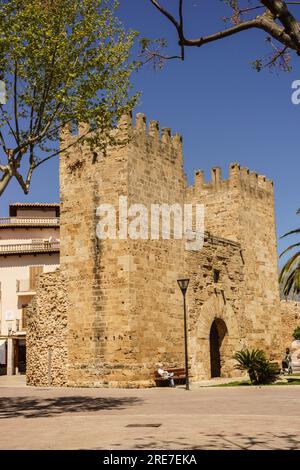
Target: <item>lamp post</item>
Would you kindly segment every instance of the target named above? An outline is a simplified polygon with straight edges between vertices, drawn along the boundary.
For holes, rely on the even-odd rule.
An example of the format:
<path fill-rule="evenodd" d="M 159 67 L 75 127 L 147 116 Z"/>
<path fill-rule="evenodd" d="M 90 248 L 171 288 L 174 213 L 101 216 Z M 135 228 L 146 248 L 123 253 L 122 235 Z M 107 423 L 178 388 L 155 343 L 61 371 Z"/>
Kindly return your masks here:
<path fill-rule="evenodd" d="M 189 390 L 189 379 L 188 358 L 188 344 L 187 329 L 187 325 L 186 304 L 186 294 L 189 283 L 189 279 L 179 279 L 177 281 L 183 295 L 184 309 L 184 331 L 185 351 L 185 363 L 186 383 L 186 390 Z"/>

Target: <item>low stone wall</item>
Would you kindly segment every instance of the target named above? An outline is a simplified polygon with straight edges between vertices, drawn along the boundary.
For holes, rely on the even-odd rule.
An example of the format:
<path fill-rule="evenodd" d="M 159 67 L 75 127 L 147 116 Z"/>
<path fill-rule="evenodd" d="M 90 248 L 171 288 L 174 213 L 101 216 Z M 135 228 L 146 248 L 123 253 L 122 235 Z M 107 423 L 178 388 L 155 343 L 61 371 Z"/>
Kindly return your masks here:
<path fill-rule="evenodd" d="M 293 332 L 297 326 L 300 326 L 300 302 L 288 301 L 282 300 L 281 303 L 282 325 L 282 346 L 284 351 L 286 347 L 290 347 L 291 343 L 293 340 L 293 335 L 292 337 Z"/>
<path fill-rule="evenodd" d="M 27 347 L 27 384 L 35 386 L 67 386 L 67 340 L 66 336 L 67 330 L 67 295 L 65 282 L 61 272 L 58 270 L 54 272 L 41 275 L 39 281 L 36 295 L 28 308 Z"/>

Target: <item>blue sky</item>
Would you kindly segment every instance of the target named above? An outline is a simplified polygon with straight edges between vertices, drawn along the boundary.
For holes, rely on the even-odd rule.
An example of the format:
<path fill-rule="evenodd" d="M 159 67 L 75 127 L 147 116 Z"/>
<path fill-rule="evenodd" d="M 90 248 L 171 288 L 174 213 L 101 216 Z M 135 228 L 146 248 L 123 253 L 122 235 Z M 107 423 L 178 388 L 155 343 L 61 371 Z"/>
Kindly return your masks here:
<path fill-rule="evenodd" d="M 242 33 L 234 37 L 199 48 L 188 49 L 185 61 L 169 61 L 161 72 L 156 72 L 150 67 L 145 67 L 134 76 L 134 87 L 143 92 L 136 112 L 144 112 L 148 119 L 158 119 L 162 127 L 170 127 L 172 131 L 182 133 L 184 138 L 185 170 L 191 183 L 195 169 L 205 169 L 208 179 L 211 166 L 221 166 L 226 178 L 229 164 L 236 161 L 274 180 L 275 186 L 277 229 L 279 235 L 290 229 L 300 225 L 300 218 L 294 214 L 300 205 L 299 196 L 300 150 L 298 141 L 300 118 L 300 107 L 291 103 L 291 82 L 300 78 L 300 57 L 293 61 L 294 68 L 291 73 L 254 72 L 249 62 L 267 53 L 264 32 L 253 31 Z M 171 26 L 151 5 L 149 0 L 122 0 L 119 15 L 127 26 L 140 32 L 141 36 L 153 38 L 164 37 L 168 40 L 170 52 L 177 52 L 176 36 Z M 33 181 L 30 195 L 25 196 L 16 184 L 12 184 L 1 198 L 0 216 L 6 215 L 9 202 L 18 201 L 59 201 L 58 178 L 58 161 L 53 161 L 38 170 Z M 223 26 L 222 21 L 215 21 L 224 14 L 220 0 L 187 0 L 188 34 L 195 36 L 214 31 Z M 278 248 L 284 247 L 281 241 Z"/>

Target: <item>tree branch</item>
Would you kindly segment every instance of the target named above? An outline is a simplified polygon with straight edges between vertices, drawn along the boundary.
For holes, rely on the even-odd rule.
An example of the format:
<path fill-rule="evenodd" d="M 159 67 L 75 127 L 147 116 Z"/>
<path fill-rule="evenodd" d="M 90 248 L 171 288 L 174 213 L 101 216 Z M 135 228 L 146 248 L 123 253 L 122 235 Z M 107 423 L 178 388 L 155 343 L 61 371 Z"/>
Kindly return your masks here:
<path fill-rule="evenodd" d="M 179 3 L 179 10 L 180 26 L 182 30 L 183 24 L 183 0 L 180 0 Z"/>
<path fill-rule="evenodd" d="M 194 39 L 186 39 L 184 32 L 183 7 L 183 0 L 179 0 L 179 14 L 180 22 L 168 11 L 156 0 L 149 0 L 175 27 L 177 31 L 179 40 L 179 44 L 182 48 L 185 46 L 195 46 L 199 47 L 205 44 L 238 34 L 243 31 L 255 28 L 264 30 L 274 38 L 280 42 L 285 46 L 294 50 L 300 55 L 300 25 L 289 10 L 287 5 L 300 5 L 300 2 L 285 2 L 282 0 L 262 0 L 259 2 L 263 5 L 242 9 L 236 9 L 240 13 L 249 12 L 256 9 L 265 8 L 265 12 L 261 15 L 248 21 L 241 22 L 228 29 Z M 282 25 L 276 24 L 277 19 Z"/>
<path fill-rule="evenodd" d="M 18 111 L 17 96 L 17 90 L 18 70 L 18 66 L 17 62 L 15 62 L 14 71 L 14 75 L 13 92 L 14 112 L 15 124 L 16 134 L 18 145 L 20 144 L 20 140 L 19 123 Z"/>
<path fill-rule="evenodd" d="M 33 92 L 33 98 L 31 106 L 30 115 L 29 132 L 29 136 L 32 136 L 33 130 L 33 125 L 34 109 L 36 93 L 36 87 L 34 87 Z M 33 163 L 34 157 L 33 158 L 34 145 L 32 144 L 30 144 L 30 165 Z"/>
<path fill-rule="evenodd" d="M 247 21 L 234 26 L 223 31 L 220 31 L 210 35 L 194 39 L 188 39 L 184 38 L 180 43 L 186 46 L 195 46 L 199 47 L 205 44 L 225 38 L 236 34 L 242 31 L 251 29 L 252 28 L 257 28 L 261 27 L 260 20 L 258 18 L 251 20 Z"/>
<path fill-rule="evenodd" d="M 30 167 L 27 174 L 25 182 L 23 177 L 16 169 L 13 174 L 17 180 L 23 190 L 24 193 L 27 194 L 29 193 L 30 186 L 31 180 L 34 170 L 34 165 L 30 165 Z"/>
<path fill-rule="evenodd" d="M 4 111 L 3 106 L 4 105 L 0 104 L 0 109 L 2 113 L 3 117 L 11 132 L 17 144 L 18 145 L 19 145 L 18 140 L 13 128 L 12 127 L 10 123 L 10 121 L 7 117 L 5 110 Z"/>
<path fill-rule="evenodd" d="M 73 142 L 72 142 L 67 146 L 66 147 L 55 152 L 51 155 L 41 160 L 34 165 L 34 169 L 35 169 L 40 166 L 40 165 L 53 158 L 59 154 L 64 152 L 70 148 L 74 146 L 84 139 L 86 136 L 92 132 L 94 131 L 92 130 L 90 130 L 84 134 L 78 138 L 78 139 Z"/>
<path fill-rule="evenodd" d="M 184 24 L 183 15 L 183 0 L 180 0 L 179 3 L 179 10 L 180 26 L 180 30 L 182 34 L 183 38 L 184 37 L 183 24 Z M 184 55 L 185 57 L 184 50 L 184 45 L 181 45 L 181 59 L 184 60 Z"/>
<path fill-rule="evenodd" d="M 21 174 L 17 171 L 15 173 L 14 171 L 14 176 L 23 190 L 24 193 L 27 194 L 28 194 L 29 191 L 27 186 Z"/>
<path fill-rule="evenodd" d="M 278 59 L 282 58 L 283 64 L 286 69 L 287 69 L 289 65 L 287 60 L 285 59 L 285 55 L 288 49 L 288 48 L 286 45 L 283 49 L 279 50 L 277 48 L 277 50 L 273 58 L 266 64 L 265 63 L 265 67 L 270 67 L 274 65 L 278 60 Z"/>
<path fill-rule="evenodd" d="M 7 149 L 4 137 L 2 132 L 0 129 L 0 138 L 1 144 L 3 148 L 3 149 L 7 156 Z"/>
<path fill-rule="evenodd" d="M 3 171 L 1 172 L 6 173 L 9 169 L 9 167 L 4 165 L 0 165 L 0 171 Z"/>
<path fill-rule="evenodd" d="M 55 63 L 57 48 L 57 44 L 56 42 L 51 61 L 51 65 L 50 76 L 48 80 L 46 78 L 46 74 L 45 72 L 44 83 L 44 87 L 43 96 L 37 119 L 36 132 L 37 133 L 39 133 L 42 121 L 46 103 L 54 76 Z"/>
<path fill-rule="evenodd" d="M 28 189 L 29 190 L 30 185 L 32 176 L 35 168 L 34 165 L 34 161 L 30 166 L 26 179 L 26 186 Z"/>
<path fill-rule="evenodd" d="M 157 0 L 150 0 L 153 5 L 166 17 L 167 17 L 175 27 L 177 29 L 179 36 L 180 34 L 180 25 L 174 17 L 166 10 L 159 4 Z"/>
<path fill-rule="evenodd" d="M 149 57 L 143 64 L 144 65 L 156 58 L 156 57 L 163 60 L 167 60 L 182 59 L 182 56 L 176 55 L 170 56 L 166 56 L 157 52 L 146 49 L 145 52 L 147 52 L 147 53 Z"/>
<path fill-rule="evenodd" d="M 12 179 L 12 175 L 8 172 L 6 172 L 2 177 L 0 181 L 0 197 L 3 194 L 11 179 Z"/>
<path fill-rule="evenodd" d="M 60 106 L 60 102 L 56 108 L 49 120 L 45 125 L 44 129 L 38 134 L 33 136 L 34 137 L 30 137 L 26 140 L 20 145 L 13 150 L 14 155 L 18 154 L 21 152 L 24 154 L 28 148 L 29 147 L 36 144 L 40 142 L 45 138 L 47 137 L 47 133 L 52 123 L 55 118 Z"/>
<path fill-rule="evenodd" d="M 272 36 L 272 37 L 293 50 L 297 50 L 297 46 L 294 41 L 294 40 L 291 39 L 290 35 L 285 32 L 284 28 L 280 27 L 277 23 L 269 18 L 268 15 L 265 14 L 260 17 L 259 21 L 260 25 L 259 28 L 262 29 Z"/>
<path fill-rule="evenodd" d="M 299 24 L 295 18 L 289 10 L 285 2 L 281 0 L 261 0 L 261 3 L 280 21 L 284 28 L 286 33 L 291 37 L 291 39 L 295 41 L 297 45 L 296 49 L 299 54 L 300 52 L 300 29 Z"/>

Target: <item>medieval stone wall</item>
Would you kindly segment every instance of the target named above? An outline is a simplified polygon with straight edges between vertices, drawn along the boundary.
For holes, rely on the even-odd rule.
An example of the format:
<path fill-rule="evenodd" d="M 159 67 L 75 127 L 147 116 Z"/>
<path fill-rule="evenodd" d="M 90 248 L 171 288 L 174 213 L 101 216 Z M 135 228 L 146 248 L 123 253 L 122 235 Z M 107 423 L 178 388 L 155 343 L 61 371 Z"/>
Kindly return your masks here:
<path fill-rule="evenodd" d="M 286 348 L 291 346 L 291 344 L 294 339 L 292 335 L 297 326 L 300 326 L 300 303 L 298 302 L 281 300 L 281 304 L 282 326 L 281 332 L 282 336 L 282 341 L 283 353 Z"/>
<path fill-rule="evenodd" d="M 219 344 L 221 359 L 221 376 L 236 376 L 232 357 L 235 351 L 242 349 L 246 343 L 246 334 L 249 327 L 247 318 L 245 316 L 241 298 L 244 275 L 244 267 L 241 256 L 241 248 L 239 244 L 215 237 L 206 236 L 203 249 L 197 252 L 186 252 L 186 259 L 190 283 L 187 294 L 187 301 L 189 308 L 190 361 L 193 380 L 206 379 L 211 376 L 210 335 L 213 322 L 223 324 L 225 329 L 225 335 L 223 339 L 219 330 Z"/>
<path fill-rule="evenodd" d="M 177 284 L 177 278 L 190 277 L 187 299 L 189 314 L 189 346 L 192 380 L 210 378 L 210 347 L 212 324 L 218 329 L 221 360 L 221 375 L 235 375 L 232 353 L 243 347 L 258 347 L 279 357 L 281 353 L 281 311 L 278 288 L 273 186 L 270 181 L 235 164 L 231 166 L 229 180 L 223 180 L 219 168 L 212 169 L 212 181 L 205 184 L 202 172 L 197 172 L 195 185 L 188 189 L 183 169 L 181 136 L 172 136 L 169 129 L 160 130 L 157 122 L 151 120 L 147 131 L 145 117 L 139 114 L 134 128 L 130 117 L 122 118 L 115 135 L 122 144 L 108 149 L 107 154 L 91 155 L 86 146 L 78 146 L 62 157 L 60 170 L 61 190 L 61 274 L 43 281 L 32 309 L 32 322 L 28 332 L 29 383 L 34 385 L 47 383 L 45 335 L 53 336 L 52 318 L 60 325 L 57 346 L 63 343 L 60 353 L 62 371 L 51 378 L 53 384 L 73 386 L 120 386 L 129 387 L 154 385 L 153 374 L 158 362 L 168 367 L 184 367 L 184 357 L 182 296 Z M 205 207 L 205 245 L 200 251 L 185 251 L 185 240 L 171 239 L 148 240 L 149 234 L 131 239 L 119 233 L 120 225 L 119 196 L 126 196 L 128 208 L 135 204 L 144 204 L 150 214 L 151 204 L 164 204 L 203 203 Z M 117 229 L 114 237 L 100 240 L 97 236 L 98 204 L 110 204 L 115 210 Z M 69 129 L 62 134 L 62 146 L 68 145 L 74 137 Z M 59 290 L 65 293 L 64 300 L 58 308 Z M 35 366 L 40 350 L 43 366 Z M 42 304 L 51 315 L 43 317 Z M 215 271 L 219 273 L 219 280 L 215 279 Z"/>
<path fill-rule="evenodd" d="M 160 231 L 159 240 L 128 240 L 128 247 L 132 264 L 129 274 L 129 287 L 131 323 L 134 336 L 134 345 L 136 357 L 136 362 L 140 367 L 140 378 L 148 382 L 157 367 L 157 363 L 163 363 L 170 366 L 183 366 L 183 338 L 181 294 L 176 280 L 181 277 L 185 271 L 184 249 L 183 240 L 163 240 Z M 128 161 L 128 204 L 142 204 L 148 209 L 148 239 L 151 234 L 151 204 L 179 204 L 182 208 L 184 201 L 186 183 L 183 168 L 181 139 L 179 135 L 172 137 L 170 129 L 162 129 L 160 136 L 159 126 L 157 122 L 151 121 L 147 132 L 145 116 L 140 113 L 137 117 L 131 155 Z"/>
<path fill-rule="evenodd" d="M 52 273 L 42 274 L 39 278 L 37 293 L 33 300 L 28 307 L 28 317 L 26 347 L 27 345 L 26 377 L 28 385 L 41 386 L 67 386 L 67 318 L 68 294 L 66 288 L 65 281 L 61 273 L 58 270 Z"/>
<path fill-rule="evenodd" d="M 186 274 L 191 278 L 187 297 L 189 333 L 189 353 L 192 382 L 210 376 L 209 334 L 212 322 L 217 319 L 224 320 L 228 331 L 222 349 L 222 375 L 234 375 L 232 357 L 233 353 L 244 345 L 244 320 L 240 304 L 239 295 L 243 278 L 243 265 L 241 260 L 239 244 L 206 235 L 203 249 L 198 252 L 188 252 L 186 262 L 190 264 Z M 71 385 L 67 373 L 69 365 L 67 349 L 68 325 L 67 321 L 68 301 L 69 296 L 66 290 L 66 283 L 60 272 L 42 275 L 36 296 L 29 309 L 27 378 L 28 384 L 39 386 L 58 386 Z M 128 363 L 118 363 L 123 365 L 128 382 L 122 377 L 123 369 L 112 368 L 115 375 L 119 369 L 119 384 L 125 386 L 155 385 L 152 378 L 157 362 L 162 362 L 168 367 L 184 367 L 183 311 L 181 294 L 174 277 L 173 288 L 167 288 L 162 279 L 160 287 L 156 292 L 156 297 L 152 312 L 144 308 L 141 317 L 141 329 L 147 333 L 134 335 L 139 322 L 133 322 L 129 333 L 135 344 L 132 356 L 127 359 Z M 106 341 L 119 345 L 119 355 L 126 354 L 123 338 L 117 335 L 122 330 L 122 325 L 115 323 L 114 336 Z M 133 378 L 138 364 L 140 365 L 140 373 L 144 373 L 143 381 Z M 166 308 L 157 315 L 160 305 L 164 307 L 172 304 L 178 303 L 175 311 Z M 148 288 L 150 300 L 154 298 L 150 279 Z M 215 269 L 219 274 L 219 280 L 215 283 L 214 276 Z M 117 354 L 110 359 L 118 360 Z M 141 302 L 144 296 L 141 290 Z M 113 380 L 110 385 L 117 385 Z"/>
<path fill-rule="evenodd" d="M 122 376 L 122 365 L 118 352 L 119 337 L 124 338 L 122 355 L 132 350 L 129 325 L 131 317 L 127 315 L 128 301 L 128 273 L 122 269 L 119 259 L 127 255 L 126 242 L 115 240 L 99 240 L 96 235 L 97 223 L 97 208 L 100 203 L 109 203 L 117 207 L 119 195 L 127 192 L 127 155 L 124 144 L 108 150 L 106 157 L 100 153 L 92 156 L 86 146 L 75 146 L 62 160 L 60 167 L 61 203 L 61 270 L 65 275 L 70 301 L 67 313 L 68 321 L 68 385 L 75 386 L 105 385 L 115 366 Z M 126 117 L 119 125 L 118 140 L 127 139 L 128 122 Z M 71 131 L 67 129 L 62 136 L 62 145 L 67 146 L 73 138 Z M 115 353 L 113 363 L 108 362 L 111 349 Z M 85 131 L 79 128 L 79 134 Z"/>
<path fill-rule="evenodd" d="M 182 341 L 182 330 L 179 320 L 180 293 L 176 280 L 184 270 L 183 244 L 181 240 L 163 241 L 117 239 L 98 240 L 96 234 L 97 221 L 96 208 L 100 203 L 109 204 L 116 208 L 117 218 L 120 195 L 128 197 L 128 204 L 143 203 L 149 209 L 151 203 L 184 203 L 185 178 L 182 168 L 182 153 L 180 136 L 171 137 L 169 130 L 163 130 L 160 136 L 157 122 L 151 122 L 147 133 L 144 115 L 138 115 L 135 129 L 128 118 L 121 119 L 116 138 L 130 143 L 109 149 L 106 156 L 99 155 L 97 159 L 92 159 L 84 147 L 76 148 L 61 162 L 61 193 L 62 199 L 61 222 L 62 232 L 61 268 L 65 275 L 70 297 L 68 312 L 68 351 L 69 355 L 68 380 L 69 385 L 114 385 L 125 384 L 129 385 L 153 382 L 152 375 L 158 361 L 172 363 L 179 362 L 178 343 Z M 66 131 L 63 137 L 64 146 L 74 137 Z"/>
<path fill-rule="evenodd" d="M 189 197 L 194 201 L 202 202 L 205 206 L 205 228 L 215 235 L 239 242 L 241 246 L 241 253 L 244 264 L 244 285 L 240 300 L 243 302 L 247 321 L 247 347 L 264 349 L 268 353 L 281 350 L 281 340 L 280 333 L 281 323 L 278 278 L 276 237 L 275 228 L 274 197 L 273 183 L 265 177 L 249 172 L 248 168 L 242 168 L 237 164 L 231 164 L 229 171 L 229 179 L 223 181 L 220 168 L 212 168 L 211 182 L 205 183 L 203 171 L 196 172 L 195 183 L 193 187 L 189 189 Z"/>

